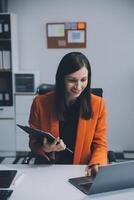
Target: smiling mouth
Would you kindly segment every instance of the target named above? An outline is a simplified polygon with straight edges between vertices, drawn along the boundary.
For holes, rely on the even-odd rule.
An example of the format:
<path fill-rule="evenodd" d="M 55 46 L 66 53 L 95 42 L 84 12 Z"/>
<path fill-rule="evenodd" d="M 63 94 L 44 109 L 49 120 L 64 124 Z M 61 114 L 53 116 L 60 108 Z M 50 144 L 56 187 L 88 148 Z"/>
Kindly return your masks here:
<path fill-rule="evenodd" d="M 76 91 L 72 90 L 73 93 L 76 94 L 80 94 L 82 92 L 80 91 Z"/>

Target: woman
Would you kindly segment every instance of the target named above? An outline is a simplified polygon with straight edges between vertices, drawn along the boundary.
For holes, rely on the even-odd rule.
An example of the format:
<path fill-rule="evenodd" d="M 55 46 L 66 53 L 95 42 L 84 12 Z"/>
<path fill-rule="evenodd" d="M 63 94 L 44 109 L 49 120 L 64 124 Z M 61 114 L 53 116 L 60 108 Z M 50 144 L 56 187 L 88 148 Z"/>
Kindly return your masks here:
<path fill-rule="evenodd" d="M 32 105 L 30 114 L 29 123 L 31 127 L 40 129 L 44 131 L 51 132 L 55 136 L 56 140 L 51 144 L 45 139 L 41 141 L 31 137 L 29 144 L 32 151 L 37 155 L 42 156 L 48 160 L 55 160 L 55 164 L 87 164 L 86 171 L 88 175 L 92 174 L 97 173 L 99 169 L 99 165 L 107 164 L 107 154 L 106 131 L 106 117 L 105 104 L 103 99 L 90 93 L 91 75 L 91 70 L 89 62 L 85 55 L 79 52 L 72 52 L 65 55 L 60 62 L 56 75 L 56 84 L 55 91 L 42 95 L 36 96 L 34 100 Z M 66 146 L 74 152 L 73 154 L 66 150 Z"/>

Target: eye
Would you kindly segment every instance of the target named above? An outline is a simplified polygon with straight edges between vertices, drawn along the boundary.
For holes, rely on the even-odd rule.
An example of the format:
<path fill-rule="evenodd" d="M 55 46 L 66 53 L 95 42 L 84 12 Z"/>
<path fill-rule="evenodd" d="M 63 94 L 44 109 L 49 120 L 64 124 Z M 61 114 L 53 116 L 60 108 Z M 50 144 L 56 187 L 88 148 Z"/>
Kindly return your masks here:
<path fill-rule="evenodd" d="M 78 81 L 74 79 L 68 79 L 65 81 L 70 82 L 74 83 Z"/>
<path fill-rule="evenodd" d="M 82 77 L 81 82 L 83 82 L 87 81 L 87 77 L 83 78 Z"/>

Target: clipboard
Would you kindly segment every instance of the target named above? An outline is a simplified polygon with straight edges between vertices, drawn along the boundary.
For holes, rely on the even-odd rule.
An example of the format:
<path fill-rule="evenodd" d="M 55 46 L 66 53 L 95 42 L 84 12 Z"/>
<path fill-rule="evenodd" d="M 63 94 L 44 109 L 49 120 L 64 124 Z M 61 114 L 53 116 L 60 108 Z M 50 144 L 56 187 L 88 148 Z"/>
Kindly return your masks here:
<path fill-rule="evenodd" d="M 41 138 L 39 139 L 47 138 L 48 142 L 52 143 L 56 138 L 49 132 L 47 132 L 34 128 L 28 127 L 30 126 L 23 126 L 19 124 L 16 124 L 16 125 L 30 135 L 36 138 Z M 66 147 L 66 149 L 64 150 L 66 150 L 73 154 L 73 151 L 70 149 Z"/>

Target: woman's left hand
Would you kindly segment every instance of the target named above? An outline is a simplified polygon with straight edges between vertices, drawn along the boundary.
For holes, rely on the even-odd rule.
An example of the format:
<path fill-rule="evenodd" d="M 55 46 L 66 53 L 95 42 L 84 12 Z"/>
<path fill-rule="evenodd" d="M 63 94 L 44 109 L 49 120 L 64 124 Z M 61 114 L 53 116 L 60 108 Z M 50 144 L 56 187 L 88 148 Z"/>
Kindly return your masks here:
<path fill-rule="evenodd" d="M 90 165 L 86 166 L 85 171 L 87 176 L 90 176 L 95 177 L 99 170 L 100 166 L 99 164 L 92 164 L 94 165 Z"/>

